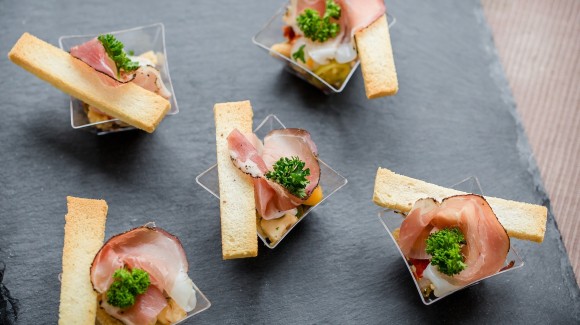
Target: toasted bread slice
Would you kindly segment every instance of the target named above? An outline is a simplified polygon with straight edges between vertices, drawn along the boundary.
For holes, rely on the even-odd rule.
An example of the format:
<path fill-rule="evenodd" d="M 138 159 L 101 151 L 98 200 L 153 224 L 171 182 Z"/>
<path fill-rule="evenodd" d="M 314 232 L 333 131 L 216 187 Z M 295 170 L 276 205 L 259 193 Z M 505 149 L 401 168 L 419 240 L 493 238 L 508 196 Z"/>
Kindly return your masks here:
<path fill-rule="evenodd" d="M 108 207 L 104 200 L 98 200 L 78 198 L 68 196 L 67 201 L 68 212 L 65 217 L 64 242 L 62 264 L 62 274 L 59 313 L 59 324 L 81 324 L 94 325 L 97 308 L 97 294 L 94 290 L 90 278 L 90 268 L 96 254 L 103 245 Z"/>
<path fill-rule="evenodd" d="M 114 87 L 106 85 L 99 79 L 101 73 L 95 70 L 85 63 L 66 52 L 25 32 L 7 55 L 11 61 L 62 91 L 92 106 L 96 107 L 103 112 L 138 128 L 151 133 L 155 130 L 157 126 L 170 109 L 170 103 L 164 98 L 133 83 L 129 83 Z"/>
<path fill-rule="evenodd" d="M 256 212 L 253 182 L 251 176 L 243 173 L 232 163 L 228 147 L 227 138 L 233 129 L 237 129 L 243 133 L 251 133 L 253 113 L 250 101 L 222 103 L 215 104 L 214 108 L 216 131 L 217 161 L 219 180 L 222 245 L 222 253 L 223 259 L 232 259 L 258 256 L 257 239 Z"/>
<path fill-rule="evenodd" d="M 361 67 L 365 86 L 366 94 L 369 99 L 372 99 L 396 94 L 398 90 L 398 81 L 394 61 L 388 25 L 386 15 L 383 15 L 370 25 L 355 34 L 355 38 L 361 63 Z"/>
<path fill-rule="evenodd" d="M 385 168 L 379 168 L 376 176 L 373 200 L 377 205 L 407 214 L 418 199 L 430 197 L 440 201 L 444 198 L 465 193 L 460 191 L 442 187 L 419 180 L 397 174 Z M 543 206 L 485 196 L 486 199 L 510 237 L 538 242 L 543 241 L 546 228 L 547 214 L 547 208 Z"/>

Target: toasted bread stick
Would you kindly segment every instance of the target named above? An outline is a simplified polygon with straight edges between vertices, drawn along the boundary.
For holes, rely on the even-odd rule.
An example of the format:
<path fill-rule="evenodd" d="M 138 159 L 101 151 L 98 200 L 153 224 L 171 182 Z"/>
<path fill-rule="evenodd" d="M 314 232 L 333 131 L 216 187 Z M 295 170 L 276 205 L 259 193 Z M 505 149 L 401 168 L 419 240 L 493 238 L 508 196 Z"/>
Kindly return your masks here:
<path fill-rule="evenodd" d="M 361 63 L 361 67 L 365 86 L 366 94 L 369 99 L 372 99 L 396 94 L 398 90 L 398 81 L 394 61 L 388 25 L 386 15 L 383 15 L 370 25 L 355 34 L 355 38 Z"/>
<path fill-rule="evenodd" d="M 90 268 L 96 254 L 103 245 L 108 207 L 105 201 L 79 198 L 68 196 L 67 201 L 68 212 L 65 218 L 64 241 L 62 264 L 62 274 L 59 313 L 59 324 L 79 324 L 94 325 L 97 308 L 97 294 L 94 290 L 90 278 Z"/>
<path fill-rule="evenodd" d="M 253 182 L 251 176 L 243 173 L 232 163 L 228 147 L 227 137 L 235 128 L 244 133 L 251 133 L 253 113 L 251 105 L 249 101 L 222 103 L 215 104 L 214 108 L 216 131 L 217 161 L 219 179 L 222 246 L 222 253 L 223 259 L 231 259 L 257 256 L 258 251 L 257 244 L 257 236 L 256 213 Z"/>
<path fill-rule="evenodd" d="M 417 200 L 423 198 L 433 198 L 440 201 L 444 198 L 465 193 L 460 191 L 442 187 L 419 180 L 397 174 L 385 168 L 379 168 L 376 176 L 373 200 L 377 205 L 407 214 Z M 543 206 L 485 196 L 486 199 L 510 237 L 542 243 L 546 229 L 547 213 L 547 208 Z"/>
<path fill-rule="evenodd" d="M 85 63 L 66 52 L 25 32 L 7 55 L 11 61 L 62 91 L 88 104 L 97 108 L 108 115 L 112 116 L 149 133 L 153 132 L 157 126 L 170 109 L 170 103 L 164 98 L 133 83 L 122 84 L 116 87 L 105 85 L 99 78 L 101 74 Z"/>

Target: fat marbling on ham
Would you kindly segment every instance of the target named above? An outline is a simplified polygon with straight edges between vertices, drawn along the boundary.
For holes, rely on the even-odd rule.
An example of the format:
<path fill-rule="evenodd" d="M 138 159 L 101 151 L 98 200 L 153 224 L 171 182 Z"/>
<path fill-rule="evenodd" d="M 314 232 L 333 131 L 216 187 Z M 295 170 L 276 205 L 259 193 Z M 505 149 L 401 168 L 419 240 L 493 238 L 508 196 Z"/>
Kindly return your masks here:
<path fill-rule="evenodd" d="M 445 275 L 445 280 L 454 285 L 465 285 L 496 273 L 501 269 L 506 259 L 510 246 L 510 239 L 486 200 L 481 196 L 472 194 L 447 197 L 440 203 L 433 199 L 429 198 L 418 200 L 401 225 L 398 241 L 399 246 L 404 255 L 409 259 L 431 259 L 425 251 L 427 238 L 432 232 L 447 228 L 458 227 L 466 239 L 466 244 L 462 251 L 465 258 L 466 269 L 451 277 Z"/>
<path fill-rule="evenodd" d="M 233 163 L 241 170 L 253 177 L 257 212 L 263 218 L 267 220 L 278 218 L 302 204 L 319 184 L 320 174 L 320 168 L 317 156 L 318 151 L 308 132 L 301 129 L 289 128 L 274 130 L 265 136 L 263 144 L 254 134 L 245 135 L 236 129 L 231 132 L 227 139 Z M 310 169 L 310 174 L 307 178 L 309 182 L 305 189 L 306 197 L 300 198 L 292 194 L 285 188 L 279 184 L 266 178 L 265 175 L 279 159 L 285 157 L 296 157 L 305 162 L 305 168 Z"/>
<path fill-rule="evenodd" d="M 182 245 L 176 237 L 158 227 L 146 225 L 115 236 L 108 240 L 95 257 L 91 269 L 91 281 L 95 290 L 101 294 L 105 294 L 113 282 L 113 275 L 116 270 L 123 268 L 133 269 L 138 268 L 146 271 L 149 275 L 151 283 L 146 292 L 137 296 L 135 304 L 127 309 L 121 309 L 108 304 L 105 297 L 100 303 L 101 307 L 105 309 L 110 315 L 122 321 L 126 324 L 149 324 L 155 321 L 160 312 L 168 305 L 167 296 L 186 312 L 193 310 L 196 304 L 196 295 L 192 281 L 187 274 L 188 264 Z"/>

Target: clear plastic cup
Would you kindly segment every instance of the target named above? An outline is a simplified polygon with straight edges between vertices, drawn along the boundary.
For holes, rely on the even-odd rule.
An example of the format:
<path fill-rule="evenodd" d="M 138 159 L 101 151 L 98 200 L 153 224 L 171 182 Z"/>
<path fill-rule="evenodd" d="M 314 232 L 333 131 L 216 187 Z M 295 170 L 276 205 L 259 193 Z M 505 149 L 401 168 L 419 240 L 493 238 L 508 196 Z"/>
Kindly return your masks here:
<path fill-rule="evenodd" d="M 418 293 L 422 301 L 425 305 L 429 305 L 438 301 L 454 293 L 476 284 L 485 279 L 492 277 L 521 268 L 524 264 L 523 260 L 511 246 L 502 269 L 498 272 L 489 276 L 475 281 L 455 290 L 449 292 L 439 297 L 436 297 L 432 294 L 426 298 L 421 291 L 420 285 L 413 272 L 409 263 L 400 249 L 394 236 L 393 233 L 396 229 L 399 229 L 405 217 L 399 213 L 389 209 L 383 209 L 378 214 L 379 219 L 385 228 L 405 263 L 406 266 L 414 281 Z M 472 176 L 452 186 L 453 189 L 468 193 L 483 195 L 478 179 Z"/>
<path fill-rule="evenodd" d="M 286 25 L 282 19 L 288 5 L 288 3 L 279 9 L 276 13 L 267 23 L 252 39 L 253 43 L 263 49 L 275 58 L 284 64 L 286 71 L 302 79 L 321 90 L 326 94 L 341 93 L 354 73 L 357 69 L 360 63 L 358 59 L 354 62 L 350 72 L 342 83 L 338 88 L 330 84 L 312 71 L 298 64 L 284 55 L 271 49 L 273 45 L 285 42 L 287 41 L 283 34 L 283 29 Z M 387 19 L 390 29 L 396 22 L 396 18 L 387 13 Z"/>
<path fill-rule="evenodd" d="M 323 189 L 324 193 L 323 199 L 317 204 L 304 210 L 303 214 L 294 225 L 292 225 L 280 239 L 274 243 L 271 243 L 266 236 L 258 231 L 258 235 L 266 247 L 273 249 L 278 246 L 286 236 L 303 220 L 307 217 L 310 212 L 321 204 L 347 183 L 347 179 L 342 176 L 323 161 L 319 159 L 320 166 L 321 170 L 320 185 Z M 219 189 L 217 163 L 196 177 L 196 182 L 214 196 L 219 199 Z M 271 130 L 286 128 L 281 121 L 274 115 L 268 115 L 253 132 L 262 140 Z"/>
<path fill-rule="evenodd" d="M 132 51 L 137 55 L 150 51 L 153 51 L 157 56 L 158 60 L 157 69 L 159 69 L 162 80 L 165 85 L 171 94 L 170 100 L 171 108 L 167 115 L 176 115 L 179 111 L 169 71 L 165 43 L 165 36 L 164 25 L 160 23 L 117 31 L 86 35 L 73 35 L 61 36 L 59 39 L 59 45 L 61 49 L 68 51 L 73 47 L 86 42 L 102 34 L 112 34 L 125 45 L 125 51 Z M 136 129 L 131 126 L 119 127 L 109 130 L 101 130 L 95 126 L 108 123 L 120 122 L 115 118 L 109 120 L 92 123 L 89 122 L 83 102 L 71 96 L 70 101 L 70 108 L 71 126 L 75 129 L 84 129 L 100 135 Z"/>

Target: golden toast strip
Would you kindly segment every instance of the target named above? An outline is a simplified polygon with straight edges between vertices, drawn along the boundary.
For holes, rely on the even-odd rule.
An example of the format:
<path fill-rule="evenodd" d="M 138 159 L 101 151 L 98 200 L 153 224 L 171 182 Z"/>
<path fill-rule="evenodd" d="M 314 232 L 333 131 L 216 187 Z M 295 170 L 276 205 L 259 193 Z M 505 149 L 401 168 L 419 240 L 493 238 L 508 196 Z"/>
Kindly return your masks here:
<path fill-rule="evenodd" d="M 398 83 L 387 20 L 385 14 L 370 25 L 355 34 L 355 38 L 361 63 L 361 67 L 364 81 L 367 98 L 372 99 L 396 94 L 398 90 Z"/>
<path fill-rule="evenodd" d="M 237 128 L 241 133 L 251 133 L 253 113 L 250 101 L 222 103 L 215 104 L 214 108 L 216 131 L 217 163 L 219 178 L 221 226 L 222 240 L 222 253 L 223 259 L 232 259 L 258 256 L 256 214 L 253 182 L 251 176 L 243 173 L 232 163 L 228 147 L 227 138 L 231 131 Z"/>
<path fill-rule="evenodd" d="M 374 203 L 382 207 L 405 213 L 409 212 L 416 201 L 422 198 L 433 198 L 440 201 L 444 198 L 465 193 L 463 192 L 439 186 L 415 179 L 397 174 L 385 168 L 379 168 L 376 175 L 373 199 Z M 546 229 L 547 213 L 547 208 L 543 206 L 485 196 L 486 199 L 510 237 L 542 243 Z"/>
<path fill-rule="evenodd" d="M 98 200 L 78 198 L 68 196 L 67 201 L 68 212 L 65 217 L 64 242 L 62 264 L 62 274 L 59 313 L 59 324 L 79 324 L 94 325 L 97 307 L 97 294 L 94 290 L 90 278 L 90 268 L 96 254 L 103 245 L 108 207 L 104 200 Z"/>
<path fill-rule="evenodd" d="M 164 98 L 133 83 L 129 83 L 114 87 L 105 85 L 99 78 L 102 74 L 68 53 L 25 32 L 7 55 L 10 60 L 26 70 L 64 92 L 88 104 L 97 108 L 108 115 L 112 116 L 149 133 L 153 132 L 170 109 L 170 103 Z"/>

